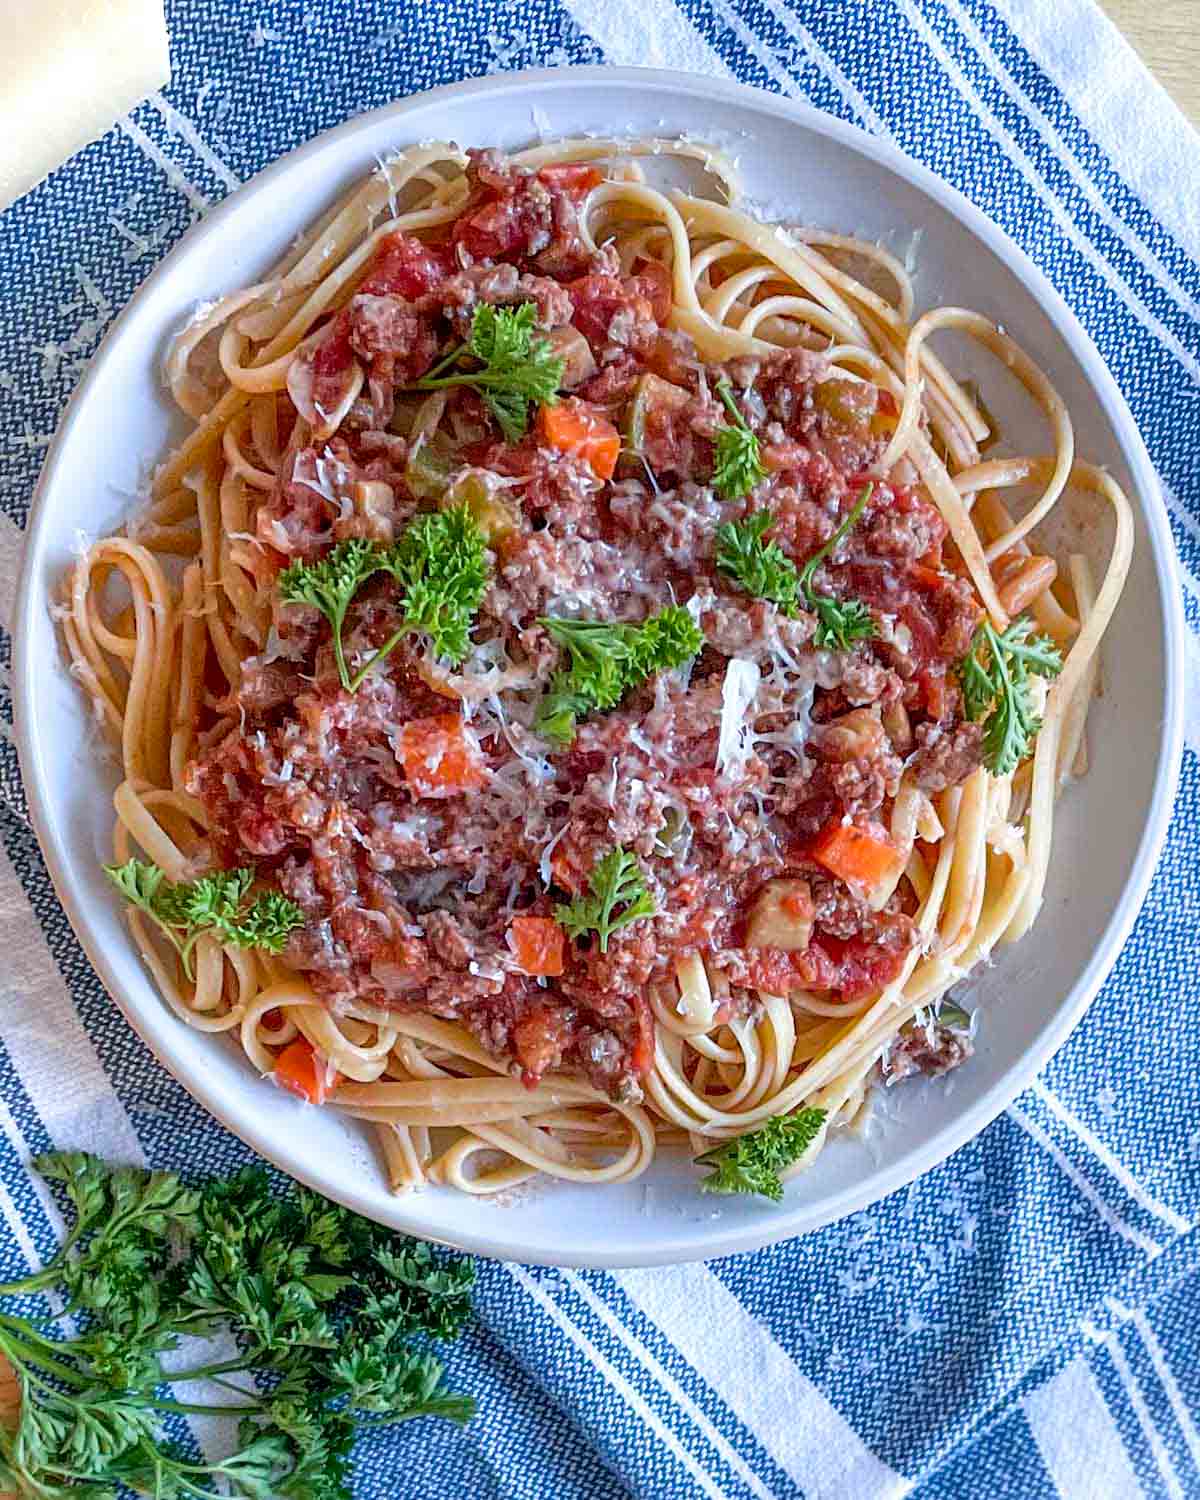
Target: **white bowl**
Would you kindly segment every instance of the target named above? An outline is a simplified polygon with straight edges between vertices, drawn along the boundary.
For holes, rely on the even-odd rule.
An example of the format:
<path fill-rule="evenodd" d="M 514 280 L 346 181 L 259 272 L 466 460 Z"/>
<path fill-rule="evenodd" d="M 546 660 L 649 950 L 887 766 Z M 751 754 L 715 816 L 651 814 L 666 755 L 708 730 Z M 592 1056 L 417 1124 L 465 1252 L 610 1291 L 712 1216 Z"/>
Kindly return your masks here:
<path fill-rule="evenodd" d="M 854 1212 L 923 1173 L 979 1131 L 1020 1092 L 1077 1023 L 1120 951 L 1145 894 L 1172 805 L 1181 746 L 1183 630 L 1170 537 L 1148 456 L 1116 385 L 1070 311 L 1028 259 L 958 193 L 883 143 L 811 109 L 716 80 L 640 70 L 588 68 L 471 80 L 375 111 L 323 135 L 262 173 L 196 226 L 148 279 L 108 334 L 65 414 L 42 471 L 29 529 L 17 616 L 16 707 L 21 764 L 32 814 L 57 892 L 88 955 L 125 1015 L 161 1060 L 218 1120 L 296 1178 L 382 1222 L 478 1252 L 526 1261 L 597 1266 L 667 1263 L 759 1247 Z M 1034 931 L 971 984 L 967 1001 L 985 1000 L 977 1057 L 946 1080 L 889 1091 L 872 1141 L 835 1140 L 812 1169 L 789 1185 L 784 1205 L 701 1196 L 688 1162 L 665 1152 L 647 1176 L 630 1186 L 589 1189 L 546 1183 L 505 1206 L 438 1188 L 399 1199 L 388 1194 L 369 1144 L 354 1126 L 261 1083 L 237 1048 L 182 1025 L 163 1005 L 135 950 L 99 864 L 108 855 L 115 767 L 99 757 L 82 697 L 65 670 L 47 603 L 83 532 L 93 537 L 119 524 L 147 463 L 163 453 L 177 427 L 157 378 L 164 342 L 195 305 L 252 281 L 337 194 L 391 148 L 430 137 L 514 147 L 536 135 L 691 132 L 739 154 L 748 194 L 770 213 L 884 240 L 902 252 L 920 228 L 918 304 L 963 303 L 1003 323 L 1051 375 L 1074 415 L 1080 453 L 1108 466 L 1132 495 L 1138 515 L 1137 551 L 1127 591 L 1104 646 L 1104 695 L 1091 720 L 1091 772 L 1062 801 L 1046 905 Z M 977 354 L 989 403 L 1036 453 L 1049 441 L 1034 410 Z"/>

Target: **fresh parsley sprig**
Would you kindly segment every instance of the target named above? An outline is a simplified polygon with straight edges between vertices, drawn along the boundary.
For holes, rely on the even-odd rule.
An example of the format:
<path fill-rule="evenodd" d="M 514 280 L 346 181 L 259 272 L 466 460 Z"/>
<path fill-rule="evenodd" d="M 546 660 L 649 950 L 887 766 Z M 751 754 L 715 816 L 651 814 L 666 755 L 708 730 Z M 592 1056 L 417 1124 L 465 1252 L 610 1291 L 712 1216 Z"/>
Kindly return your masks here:
<path fill-rule="evenodd" d="M 716 384 L 716 392 L 729 414 L 731 422 L 720 429 L 714 440 L 714 467 L 712 477 L 712 485 L 725 500 L 738 500 L 748 494 L 767 472 L 762 462 L 758 437 L 749 427 L 736 402 L 730 382 L 723 378 Z"/>
<path fill-rule="evenodd" d="M 486 539 L 466 504 L 417 516 L 392 546 L 385 547 L 359 539 L 341 542 L 317 563 L 294 562 L 280 575 L 278 587 L 285 602 L 316 606 L 330 623 L 335 660 L 343 687 L 353 694 L 368 674 L 387 657 L 406 634 L 427 633 L 437 654 L 452 663 L 459 663 L 468 651 L 470 629 L 487 584 Z M 400 586 L 404 624 L 352 675 L 345 658 L 343 631 L 348 608 L 362 585 L 379 572 L 389 573 Z"/>
<path fill-rule="evenodd" d="M 528 430 L 530 404 L 556 405 L 564 367 L 564 359 L 554 354 L 550 341 L 534 334 L 537 311 L 535 303 L 527 302 L 516 307 L 502 308 L 483 302 L 475 309 L 469 339 L 450 351 L 432 370 L 409 388 L 424 391 L 465 385 L 476 390 L 498 423 L 506 441 L 515 444 Z M 477 361 L 478 369 L 452 369 L 464 357 Z"/>
<path fill-rule="evenodd" d="M 189 882 L 170 882 L 159 866 L 132 858 L 125 863 L 104 865 L 105 873 L 129 903 L 148 914 L 173 945 L 189 978 L 193 978 L 193 949 L 201 936 L 208 933 L 221 943 L 249 949 L 255 948 L 278 954 L 283 951 L 290 933 L 305 921 L 300 907 L 276 890 L 269 890 L 247 900 L 256 875 L 250 867 L 216 872 Z"/>
<path fill-rule="evenodd" d="M 642 918 L 655 916 L 657 910 L 654 900 L 646 887 L 644 874 L 635 855 L 618 845 L 597 861 L 589 878 L 588 894 L 577 897 L 568 904 L 556 904 L 555 917 L 574 941 L 587 932 L 594 931 L 598 934 L 600 952 L 607 952 L 609 938 L 615 932 Z"/>
<path fill-rule="evenodd" d="M 566 745 L 574 739 L 578 719 L 588 712 L 613 708 L 630 689 L 651 676 L 681 665 L 699 652 L 705 638 L 686 607 L 670 606 L 639 624 L 605 622 L 541 617 L 539 622 L 568 654 L 569 665 L 556 671 L 541 704 L 536 723 L 538 733 L 557 744 Z"/>
<path fill-rule="evenodd" d="M 344 654 L 343 629 L 348 608 L 361 586 L 381 568 L 382 548 L 360 537 L 336 544 L 327 555 L 315 563 L 293 562 L 280 574 L 277 585 L 281 599 L 287 604 L 302 604 L 317 608 L 330 624 L 333 648 L 339 676 L 344 687 L 349 688 L 351 678 Z"/>
<path fill-rule="evenodd" d="M 1030 675 L 1052 678 L 1062 670 L 1062 657 L 1056 645 L 1047 637 L 1033 634 L 1033 620 L 1023 615 L 998 634 L 988 619 L 977 628 L 970 650 L 957 669 L 968 719 L 984 724 L 983 752 L 986 766 L 995 776 L 1006 776 L 1028 755 L 1042 723 L 1033 706 L 1030 685 Z"/>
<path fill-rule="evenodd" d="M 103 1500 L 123 1485 L 168 1500 L 224 1495 L 253 1500 L 351 1500 L 347 1458 L 356 1433 L 430 1414 L 463 1423 L 474 1412 L 472 1399 L 449 1391 L 428 1339 L 453 1339 L 469 1316 L 473 1267 L 366 1221 L 300 1188 L 275 1195 L 265 1172 L 254 1169 L 194 1189 L 169 1173 L 110 1166 L 82 1152 L 49 1156 L 35 1163 L 46 1179 L 61 1186 L 74 1209 L 74 1225 L 44 1269 L 0 1287 L 0 1298 L 22 1299 L 0 1316 L 0 1352 L 12 1365 L 21 1395 L 15 1427 L 0 1427 L 0 1484 L 37 1500 Z M 165 1437 L 161 1420 L 168 1413 L 235 1417 L 239 1420 L 237 1452 L 216 1462 L 194 1461 Z M 233 1353 L 189 1367 L 175 1356 L 168 1372 L 163 1360 L 194 1337 L 222 1339 Z M 62 1311 L 48 1318 L 27 1316 L 28 1297 L 48 1292 Z M 194 1382 L 212 1382 L 213 1402 L 193 1399 Z M 172 1395 L 170 1384 L 189 1381 L 188 1397 Z"/>
<path fill-rule="evenodd" d="M 816 570 L 835 550 L 842 540 L 858 522 L 873 492 L 874 484 L 868 483 L 851 510 L 826 544 L 806 562 L 799 576 L 799 589 L 808 607 L 818 617 L 813 643 L 820 649 L 845 651 L 856 641 L 873 638 L 877 632 L 868 608 L 859 599 L 840 600 L 833 596 L 816 592 L 811 583 Z"/>
<path fill-rule="evenodd" d="M 716 565 L 719 570 L 734 579 L 747 593 L 774 603 L 789 616 L 797 611 L 798 571 L 775 541 L 764 542 L 764 535 L 775 519 L 769 511 L 761 510 L 738 521 L 722 523 L 716 530 Z"/>
<path fill-rule="evenodd" d="M 783 1200 L 783 1187 L 779 1173 L 804 1156 L 818 1136 L 826 1119 L 825 1109 L 810 1107 L 793 1114 L 775 1117 L 757 1129 L 727 1141 L 695 1158 L 696 1162 L 712 1169 L 700 1183 L 701 1191 L 713 1193 L 761 1194 L 776 1202 Z"/>

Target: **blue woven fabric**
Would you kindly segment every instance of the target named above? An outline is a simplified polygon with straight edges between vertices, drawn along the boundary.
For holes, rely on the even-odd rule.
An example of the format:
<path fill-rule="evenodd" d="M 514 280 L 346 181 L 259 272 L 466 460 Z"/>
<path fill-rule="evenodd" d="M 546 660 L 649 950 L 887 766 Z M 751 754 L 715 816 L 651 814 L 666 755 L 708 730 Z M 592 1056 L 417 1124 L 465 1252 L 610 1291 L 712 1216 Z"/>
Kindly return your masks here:
<path fill-rule="evenodd" d="M 638 1500 L 868 1500 L 891 1495 L 1087 1500 L 1200 1496 L 1200 1240 L 1200 1027 L 1172 1024 L 1170 1013 L 1196 999 L 1200 953 L 1200 769 L 1193 731 L 1165 853 L 1142 915 L 1104 991 L 1038 1083 L 967 1148 L 905 1191 L 835 1227 L 754 1255 L 660 1272 L 568 1273 L 480 1263 L 479 1322 L 451 1357 L 454 1380 L 480 1395 L 480 1417 L 463 1433 L 420 1423 L 362 1450 L 355 1487 L 360 1499 Z M 963 190 L 1035 258 L 1076 311 L 1123 388 L 1159 471 L 1180 557 L 1188 623 L 1200 628 L 1200 275 L 1196 169 L 1184 124 L 1086 0 L 503 0 L 499 0 L 168 0 L 174 76 L 171 85 L 0 217 L 0 601 L 7 607 L 28 497 L 62 405 L 112 317 L 193 219 L 278 155 L 363 109 L 465 76 L 532 65 L 608 62 L 685 65 L 783 92 L 886 136 Z M 149 1057 L 101 990 L 60 911 L 27 822 L 12 746 L 0 741 L 0 1216 L 0 1275 L 14 1274 L 50 1250 L 56 1230 L 24 1167 L 31 1153 L 91 1137 L 160 1166 L 222 1170 L 246 1156 Z M 51 1037 L 58 1065 L 53 1088 L 36 1064 Z"/>

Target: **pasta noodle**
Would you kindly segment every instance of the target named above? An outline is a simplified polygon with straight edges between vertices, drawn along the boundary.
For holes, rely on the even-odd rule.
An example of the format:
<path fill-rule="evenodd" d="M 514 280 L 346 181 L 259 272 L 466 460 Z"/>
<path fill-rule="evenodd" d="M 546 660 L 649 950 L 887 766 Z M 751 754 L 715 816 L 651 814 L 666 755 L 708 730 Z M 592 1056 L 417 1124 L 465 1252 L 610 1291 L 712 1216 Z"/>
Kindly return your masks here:
<path fill-rule="evenodd" d="M 934 1014 L 944 995 L 1000 944 L 1017 940 L 1038 916 L 1051 857 L 1055 799 L 1070 775 L 1086 765 L 1085 715 L 1099 683 L 1099 646 L 1126 579 L 1132 548 L 1132 508 L 1111 477 L 1076 458 L 1070 414 L 1049 380 L 1007 334 L 976 312 L 947 306 L 917 316 L 906 269 L 880 246 L 813 228 L 777 229 L 740 210 L 735 172 L 719 152 L 692 142 L 576 140 L 517 153 L 514 165 L 534 169 L 603 162 L 606 172 L 580 205 L 580 236 L 591 251 L 611 245 L 625 274 L 654 263 L 670 278 L 670 323 L 710 364 L 801 348 L 821 353 L 841 378 L 886 392 L 896 414 L 877 474 L 910 481 L 936 506 L 950 534 L 956 571 L 969 580 L 997 631 L 1026 610 L 1066 653 L 1061 674 L 1049 685 L 1032 762 L 999 777 L 978 766 L 961 784 L 926 793 L 906 774 L 888 812 L 896 866 L 872 895 L 873 910 L 902 901 L 919 935 L 893 979 L 849 999 L 809 986 L 738 1009 L 726 976 L 692 951 L 646 996 L 655 1036 L 640 1098 L 612 1098 L 578 1075 L 551 1073 L 530 1087 L 461 1023 L 357 1000 L 330 1008 L 305 977 L 274 956 L 201 937 L 189 974 L 142 911 L 129 909 L 131 931 L 167 1004 L 188 1025 L 234 1036 L 257 1071 L 270 1075 L 287 1044 L 306 1038 L 342 1112 L 370 1124 L 394 1191 L 440 1182 L 475 1195 L 508 1190 L 539 1174 L 579 1183 L 626 1182 L 648 1169 L 659 1144 L 704 1150 L 804 1106 L 827 1111 L 808 1162 L 832 1129 L 861 1119 L 875 1072 L 906 1026 Z M 286 461 L 278 405 L 332 312 L 346 305 L 386 235 L 438 236 L 462 211 L 469 192 L 463 153 L 436 143 L 403 150 L 345 196 L 263 279 L 206 309 L 176 339 L 164 365 L 167 383 L 193 430 L 157 472 L 150 509 L 123 534 L 97 541 L 69 572 L 60 611 L 73 671 L 120 750 L 124 774 L 115 795 L 114 860 L 145 856 L 175 881 L 195 876 L 210 855 L 209 813 L 187 787 L 188 763 L 236 727 L 224 701 L 273 629 L 255 522 Z M 1023 386 L 1046 418 L 1048 456 L 982 458 L 989 421 L 928 344 L 948 332 L 973 339 Z M 1102 577 L 1072 554 L 1058 586 L 1055 559 L 1030 547 L 1036 531 L 1069 489 L 1097 498 L 1114 517 L 1114 543 Z M 698 161 L 718 190 L 715 199 L 653 185 L 645 167 L 656 158 Z M 362 392 L 361 371 L 336 412 L 320 412 L 313 441 L 329 436 Z M 434 394 L 413 431 L 436 431 L 446 402 Z M 1014 518 L 1005 500 L 1033 492 Z M 447 671 L 439 680 L 452 692 L 466 680 Z"/>

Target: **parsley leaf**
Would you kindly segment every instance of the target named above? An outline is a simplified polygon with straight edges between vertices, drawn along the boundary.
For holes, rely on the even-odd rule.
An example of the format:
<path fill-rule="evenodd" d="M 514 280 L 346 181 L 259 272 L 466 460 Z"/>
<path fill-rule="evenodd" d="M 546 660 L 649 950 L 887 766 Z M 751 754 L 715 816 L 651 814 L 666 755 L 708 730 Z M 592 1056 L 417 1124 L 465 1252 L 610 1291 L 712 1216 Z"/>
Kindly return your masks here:
<path fill-rule="evenodd" d="M 469 340 L 452 351 L 409 389 L 427 390 L 466 385 L 476 390 L 498 423 L 507 443 L 517 443 L 528 430 L 530 404 L 555 405 L 565 362 L 553 353 L 553 346 L 543 337 L 535 336 L 536 304 L 529 302 L 508 309 L 483 302 L 475 309 Z M 480 369 L 439 373 L 467 356 L 478 362 Z"/>
<path fill-rule="evenodd" d="M 1023 615 L 999 635 L 987 619 L 978 627 L 970 650 L 958 667 L 965 711 L 970 720 L 984 723 L 984 762 L 993 775 L 1006 776 L 1029 754 L 1042 722 L 1033 707 L 1029 676 L 1054 677 L 1062 670 L 1062 657 L 1056 645 L 1047 637 L 1033 634 L 1033 620 Z"/>
<path fill-rule="evenodd" d="M 293 563 L 280 575 L 279 586 L 284 602 L 309 604 L 319 609 L 330 623 L 336 663 L 343 687 L 353 694 L 371 671 L 387 657 L 405 635 L 419 631 L 428 635 L 437 654 L 456 664 L 467 654 L 470 628 L 487 584 L 487 542 L 467 504 L 416 516 L 393 545 L 386 548 L 357 538 L 337 544 L 325 558 L 314 564 Z M 401 587 L 404 622 L 352 676 L 345 660 L 343 630 L 348 608 L 361 585 L 380 571 L 390 574 Z"/>
<path fill-rule="evenodd" d="M 344 654 L 342 632 L 348 608 L 358 589 L 382 567 L 382 549 L 365 539 L 355 538 L 337 544 L 324 558 L 314 563 L 294 562 L 280 574 L 277 587 L 284 603 L 309 605 L 318 609 L 330 624 L 337 668 L 343 687 L 350 689 L 351 680 Z"/>
<path fill-rule="evenodd" d="M 188 977 L 193 978 L 192 953 L 201 934 L 209 933 L 221 943 L 249 949 L 254 948 L 281 954 L 293 929 L 303 924 L 303 913 L 296 904 L 276 890 L 263 891 L 252 901 L 247 900 L 256 872 L 248 868 L 214 872 L 190 882 L 171 883 L 158 866 L 132 858 L 123 865 L 104 865 L 105 873 L 125 899 L 151 917 L 175 947 Z"/>
<path fill-rule="evenodd" d="M 543 699 L 535 726 L 539 734 L 557 744 L 566 745 L 574 739 L 578 719 L 590 711 L 613 708 L 629 690 L 651 676 L 681 665 L 699 652 L 705 638 L 689 612 L 683 606 L 670 606 L 639 624 L 539 617 L 539 622 L 568 654 L 569 666 L 556 670 Z"/>
<path fill-rule="evenodd" d="M 467 503 L 446 510 L 419 515 L 407 527 L 398 541 L 384 554 L 380 565 L 397 581 L 403 591 L 404 625 L 361 670 L 351 687 L 356 687 L 366 673 L 392 649 L 404 633 L 414 631 L 427 634 L 437 655 L 457 665 L 468 652 L 470 630 L 488 583 L 487 542 Z"/>
<path fill-rule="evenodd" d="M 764 535 L 775 519 L 769 511 L 761 510 L 738 521 L 722 523 L 716 530 L 716 565 L 718 570 L 732 577 L 747 593 L 774 603 L 789 615 L 795 615 L 798 584 L 798 570 L 775 541 L 763 542 Z"/>
<path fill-rule="evenodd" d="M 700 1183 L 701 1191 L 716 1193 L 758 1193 L 778 1202 L 784 1197 L 780 1172 L 803 1157 L 818 1137 L 826 1118 L 826 1110 L 819 1108 L 804 1108 L 793 1114 L 773 1118 L 757 1129 L 727 1141 L 695 1158 L 696 1162 L 713 1169 Z"/>
<path fill-rule="evenodd" d="M 728 411 L 732 425 L 725 425 L 717 433 L 714 442 L 714 466 L 712 484 L 725 500 L 743 499 L 767 473 L 762 463 L 759 440 L 746 422 L 735 400 L 730 382 L 722 378 L 716 385 L 716 392 Z"/>
<path fill-rule="evenodd" d="M 808 560 L 800 574 L 799 588 L 810 610 L 816 614 L 818 623 L 814 635 L 814 644 L 821 649 L 845 651 L 856 641 L 873 638 L 876 633 L 873 619 L 867 607 L 859 600 L 840 600 L 830 595 L 816 593 L 812 585 L 812 580 L 818 566 L 830 556 L 842 540 L 858 522 L 873 492 L 874 485 L 868 482 L 853 508 L 825 545 Z"/>
<path fill-rule="evenodd" d="M 646 887 L 644 876 L 636 856 L 617 845 L 596 863 L 589 878 L 589 894 L 575 898 L 571 903 L 555 905 L 555 917 L 574 941 L 591 929 L 598 933 L 600 952 L 607 952 L 609 936 L 640 918 L 654 916 L 658 908 Z"/>
<path fill-rule="evenodd" d="M 295 1186 L 278 1195 L 261 1168 L 192 1188 L 173 1174 L 110 1166 L 82 1152 L 45 1157 L 36 1164 L 47 1180 L 65 1187 L 76 1218 L 60 1249 L 42 1270 L 0 1287 L 0 1297 L 27 1301 L 31 1294 L 49 1292 L 61 1313 L 30 1319 L 20 1304 L 0 1317 L 0 1354 L 12 1364 L 22 1396 L 15 1428 L 0 1427 L 0 1483 L 41 1500 L 102 1500 L 126 1486 L 168 1500 L 224 1495 L 256 1500 L 349 1500 L 349 1454 L 356 1432 L 428 1415 L 466 1422 L 475 1410 L 472 1399 L 448 1390 L 430 1339 L 454 1339 L 470 1315 L 471 1265 L 394 1234 Z M 224 1459 L 196 1462 L 166 1437 L 162 1417 L 178 1412 L 239 1418 L 237 1449 Z M 175 1354 L 168 1372 L 162 1358 L 197 1336 L 221 1340 L 223 1356 L 190 1368 Z M 189 1392 L 176 1403 L 166 1386 L 189 1381 Z M 196 1399 L 208 1381 L 213 1401 Z M 59 1326 L 68 1313 L 77 1331 Z"/>

